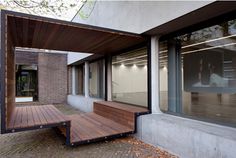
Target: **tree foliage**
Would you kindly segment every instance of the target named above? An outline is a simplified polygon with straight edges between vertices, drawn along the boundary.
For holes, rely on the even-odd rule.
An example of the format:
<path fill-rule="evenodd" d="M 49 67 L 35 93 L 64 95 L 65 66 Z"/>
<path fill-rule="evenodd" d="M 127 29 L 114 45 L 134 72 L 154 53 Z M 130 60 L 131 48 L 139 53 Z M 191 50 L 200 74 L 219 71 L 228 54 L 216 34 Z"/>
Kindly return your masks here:
<path fill-rule="evenodd" d="M 76 14 L 86 1 L 87 0 L 0 0 L 0 5 L 1 9 L 5 9 L 22 12 L 37 15 L 43 15 L 54 18 L 65 19 L 71 18 Z"/>

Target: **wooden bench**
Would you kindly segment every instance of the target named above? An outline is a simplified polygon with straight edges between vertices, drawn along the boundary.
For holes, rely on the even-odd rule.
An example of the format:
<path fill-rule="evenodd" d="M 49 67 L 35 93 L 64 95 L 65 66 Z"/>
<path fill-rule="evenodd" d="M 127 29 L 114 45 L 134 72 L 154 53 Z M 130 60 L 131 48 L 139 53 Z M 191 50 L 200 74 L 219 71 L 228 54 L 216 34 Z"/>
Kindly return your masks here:
<path fill-rule="evenodd" d="M 125 104 L 118 103 L 114 102 L 109 102 L 104 101 L 100 102 L 94 102 L 94 111 L 90 113 L 71 115 L 67 118 L 71 120 L 71 133 L 70 137 L 71 145 L 77 145 L 89 143 L 101 140 L 106 140 L 106 139 L 119 137 L 134 133 L 136 132 L 136 119 L 138 115 L 148 113 L 148 110 L 145 108 L 137 107 Z M 65 136 L 65 130 L 61 129 L 62 132 Z"/>
<path fill-rule="evenodd" d="M 139 107 L 127 104 L 115 102 L 107 101 L 103 101 L 99 102 L 95 102 L 94 105 L 94 113 L 95 113 L 102 116 L 112 120 L 123 125 L 133 129 L 133 131 L 137 130 L 135 129 L 136 117 L 142 114 L 144 114 L 148 113 L 148 109 L 147 108 Z"/>

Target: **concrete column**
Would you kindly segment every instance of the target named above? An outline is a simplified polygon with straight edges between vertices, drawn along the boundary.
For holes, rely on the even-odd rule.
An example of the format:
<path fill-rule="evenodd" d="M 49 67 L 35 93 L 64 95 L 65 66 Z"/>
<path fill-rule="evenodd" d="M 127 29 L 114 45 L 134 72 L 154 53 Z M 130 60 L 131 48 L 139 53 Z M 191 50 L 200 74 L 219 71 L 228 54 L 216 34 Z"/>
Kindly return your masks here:
<path fill-rule="evenodd" d="M 77 95 L 78 93 L 78 69 L 76 69 L 76 66 L 72 66 L 72 95 Z"/>
<path fill-rule="evenodd" d="M 76 72 L 75 66 L 72 66 L 72 95 L 76 95 L 76 80 L 75 82 L 76 78 L 75 80 Z"/>
<path fill-rule="evenodd" d="M 107 79 L 107 101 L 112 101 L 112 65 L 111 60 L 112 62 L 111 57 L 108 57 L 107 60 L 107 77 L 106 75 Z"/>
<path fill-rule="evenodd" d="M 84 72 L 85 70 L 84 76 L 85 74 L 84 79 L 84 89 L 85 97 L 89 97 L 89 62 L 85 62 L 85 69 Z"/>
<path fill-rule="evenodd" d="M 159 92 L 159 52 L 158 54 L 159 48 L 159 38 L 155 36 L 154 36 L 152 37 L 151 38 L 151 86 L 152 84 L 151 93 L 151 97 L 152 109 L 152 113 L 162 113 L 160 109 L 159 102 L 159 97 L 160 99 Z"/>

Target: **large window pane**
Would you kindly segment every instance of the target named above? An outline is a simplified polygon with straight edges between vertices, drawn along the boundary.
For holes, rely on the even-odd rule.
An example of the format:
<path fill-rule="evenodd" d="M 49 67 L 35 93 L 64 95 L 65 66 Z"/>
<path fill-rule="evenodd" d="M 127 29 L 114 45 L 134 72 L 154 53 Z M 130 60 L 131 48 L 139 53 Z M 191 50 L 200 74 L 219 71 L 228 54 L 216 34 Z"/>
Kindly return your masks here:
<path fill-rule="evenodd" d="M 92 97 L 100 98 L 104 98 L 105 94 L 105 90 L 104 86 L 105 86 L 104 82 L 105 77 L 105 73 L 104 68 L 105 70 L 104 64 L 104 60 L 100 60 L 89 64 L 89 95 Z"/>
<path fill-rule="evenodd" d="M 79 65 L 78 67 L 77 65 L 78 75 L 78 94 L 80 95 L 84 95 L 84 65 Z"/>
<path fill-rule="evenodd" d="M 161 109 L 164 111 L 174 112 L 224 123 L 236 124 L 236 44 L 236 20 L 230 20 L 216 25 L 175 37 L 166 41 L 161 42 L 160 57 L 160 85 L 166 85 L 165 79 L 167 78 L 169 87 L 168 92 L 164 95 L 164 88 L 161 86 L 160 93 L 165 96 L 160 98 Z M 166 67 L 168 70 L 164 73 Z"/>
<path fill-rule="evenodd" d="M 160 85 L 160 108 L 164 111 L 168 111 L 168 71 L 167 54 L 167 42 L 165 41 L 160 43 L 159 58 L 159 65 Z"/>
<path fill-rule="evenodd" d="M 127 103 L 147 107 L 147 51 L 146 47 L 141 49 L 121 54 L 112 58 L 112 97 L 113 101 L 115 101 Z"/>

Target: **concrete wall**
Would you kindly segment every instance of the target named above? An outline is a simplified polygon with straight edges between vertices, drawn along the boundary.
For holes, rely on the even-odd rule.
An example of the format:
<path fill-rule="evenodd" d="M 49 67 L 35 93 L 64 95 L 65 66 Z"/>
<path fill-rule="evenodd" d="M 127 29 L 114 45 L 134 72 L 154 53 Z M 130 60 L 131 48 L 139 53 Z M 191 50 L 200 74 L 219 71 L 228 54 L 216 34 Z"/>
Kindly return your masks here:
<path fill-rule="evenodd" d="M 72 106 L 79 109 L 80 110 L 84 112 L 92 112 L 93 110 L 93 102 L 98 101 L 102 101 L 102 99 L 94 98 L 87 97 L 79 95 L 68 95 L 67 98 L 67 103 Z"/>
<path fill-rule="evenodd" d="M 160 147 L 170 152 L 183 158 L 234 158 L 236 154 L 235 145 L 236 147 L 236 129 L 209 123 L 188 119 L 165 114 L 152 114 L 138 117 L 138 132 L 135 136 L 147 143 Z"/>
<path fill-rule="evenodd" d="M 78 15 L 74 19 L 73 21 L 97 26 L 109 28 L 126 31 L 130 32 L 141 33 L 150 29 L 154 27 L 158 26 L 192 11 L 211 3 L 213 1 L 96 1 L 93 3 L 91 2 L 84 6 Z"/>

